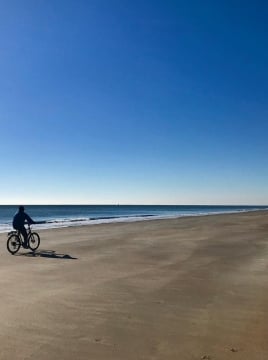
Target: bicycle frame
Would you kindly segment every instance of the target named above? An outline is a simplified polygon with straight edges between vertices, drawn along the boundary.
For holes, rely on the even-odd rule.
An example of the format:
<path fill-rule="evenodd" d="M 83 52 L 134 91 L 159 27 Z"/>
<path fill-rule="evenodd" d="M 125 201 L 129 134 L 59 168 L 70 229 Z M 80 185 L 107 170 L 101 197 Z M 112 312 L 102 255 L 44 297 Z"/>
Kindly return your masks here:
<path fill-rule="evenodd" d="M 10 232 L 9 231 L 8 236 L 9 236 L 13 234 L 18 236 L 22 245 L 23 242 L 22 235 L 20 231 L 18 230 L 14 230 Z M 31 224 L 27 223 L 26 226 L 27 224 L 27 230 L 26 228 L 27 234 L 27 238 L 28 240 L 29 236 L 32 232 L 31 228 Z"/>

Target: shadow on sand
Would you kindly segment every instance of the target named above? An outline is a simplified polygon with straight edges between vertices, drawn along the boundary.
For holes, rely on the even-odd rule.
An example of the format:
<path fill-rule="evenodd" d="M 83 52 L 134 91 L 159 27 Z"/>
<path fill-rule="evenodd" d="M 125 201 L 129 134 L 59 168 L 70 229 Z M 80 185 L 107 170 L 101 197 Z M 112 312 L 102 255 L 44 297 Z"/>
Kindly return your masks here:
<path fill-rule="evenodd" d="M 17 254 L 20 256 L 35 257 L 42 257 L 56 259 L 68 260 L 69 259 L 78 259 L 67 254 L 62 254 L 54 252 L 56 251 L 50 250 L 38 250 L 34 252 L 31 252 Z"/>

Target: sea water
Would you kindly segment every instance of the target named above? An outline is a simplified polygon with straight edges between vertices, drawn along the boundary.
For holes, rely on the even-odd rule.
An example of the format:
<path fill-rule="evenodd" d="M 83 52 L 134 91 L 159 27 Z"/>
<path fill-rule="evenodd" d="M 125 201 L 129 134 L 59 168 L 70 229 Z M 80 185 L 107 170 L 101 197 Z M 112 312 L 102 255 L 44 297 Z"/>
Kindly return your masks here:
<path fill-rule="evenodd" d="M 95 224 L 117 222 L 127 222 L 144 220 L 173 218 L 187 216 L 209 215 L 216 214 L 231 213 L 260 210 L 267 210 L 268 206 L 226 206 L 216 205 L 212 206 L 208 205 L 27 205 L 24 210 L 36 221 L 46 221 L 46 223 L 33 226 L 37 229 L 42 229 L 64 227 Z M 0 205 L 0 232 L 9 232 L 12 228 L 12 218 L 19 207 L 12 205 Z"/>

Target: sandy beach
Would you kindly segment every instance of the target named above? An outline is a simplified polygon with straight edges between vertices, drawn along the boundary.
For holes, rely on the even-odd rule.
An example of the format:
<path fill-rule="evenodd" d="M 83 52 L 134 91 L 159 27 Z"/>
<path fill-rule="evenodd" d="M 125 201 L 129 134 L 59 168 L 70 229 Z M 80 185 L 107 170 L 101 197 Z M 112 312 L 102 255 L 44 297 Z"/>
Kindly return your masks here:
<path fill-rule="evenodd" d="M 128 359 L 159 360 L 231 359 L 240 360 L 268 360 L 268 211 L 257 212 L 125 223 L 107 224 L 39 231 L 41 242 L 40 249 L 35 253 L 22 249 L 14 257 L 6 251 L 6 234 L 0 234 L 2 249 L 0 256 L 0 280 L 1 284 L 0 309 L 0 359 L 31 359 L 48 360 L 61 359 L 124 360 Z"/>

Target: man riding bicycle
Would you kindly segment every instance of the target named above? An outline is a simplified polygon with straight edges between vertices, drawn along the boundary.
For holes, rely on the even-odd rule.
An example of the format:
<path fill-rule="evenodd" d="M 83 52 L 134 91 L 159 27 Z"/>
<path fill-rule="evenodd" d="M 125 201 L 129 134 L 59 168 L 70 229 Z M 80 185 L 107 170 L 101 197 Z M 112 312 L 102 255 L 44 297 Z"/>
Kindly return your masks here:
<path fill-rule="evenodd" d="M 19 208 L 18 212 L 14 215 L 13 222 L 13 228 L 17 230 L 22 234 L 24 239 L 24 244 L 23 242 L 22 246 L 27 249 L 28 248 L 27 237 L 27 232 L 24 226 L 25 223 L 32 224 L 36 224 L 36 223 L 28 214 L 24 212 L 24 206 L 19 206 Z"/>

